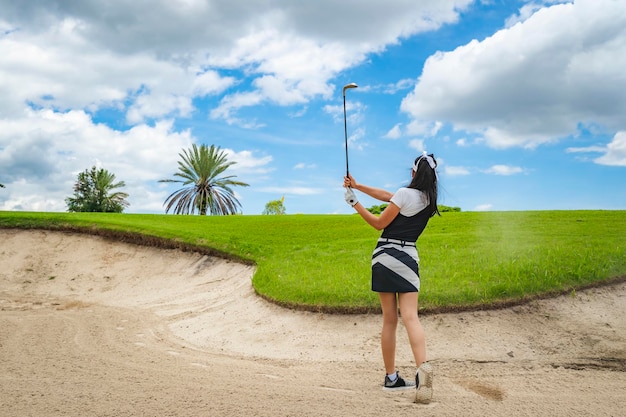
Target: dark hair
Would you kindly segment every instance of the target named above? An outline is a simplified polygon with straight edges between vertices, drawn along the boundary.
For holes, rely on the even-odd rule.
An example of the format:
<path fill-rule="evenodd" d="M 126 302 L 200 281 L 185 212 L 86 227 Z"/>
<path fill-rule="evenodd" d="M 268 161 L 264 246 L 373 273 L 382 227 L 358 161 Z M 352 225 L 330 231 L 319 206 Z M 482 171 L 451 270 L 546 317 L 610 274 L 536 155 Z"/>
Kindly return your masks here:
<path fill-rule="evenodd" d="M 435 170 L 437 163 L 432 153 L 427 156 L 431 158 L 435 165 L 435 168 L 431 168 L 426 155 L 422 155 L 415 159 L 414 166 L 417 165 L 416 170 L 411 182 L 407 187 L 422 191 L 427 195 L 429 203 L 429 208 L 431 217 L 435 215 L 435 214 L 440 215 L 437 205 L 438 190 L 437 183 L 437 176 Z"/>

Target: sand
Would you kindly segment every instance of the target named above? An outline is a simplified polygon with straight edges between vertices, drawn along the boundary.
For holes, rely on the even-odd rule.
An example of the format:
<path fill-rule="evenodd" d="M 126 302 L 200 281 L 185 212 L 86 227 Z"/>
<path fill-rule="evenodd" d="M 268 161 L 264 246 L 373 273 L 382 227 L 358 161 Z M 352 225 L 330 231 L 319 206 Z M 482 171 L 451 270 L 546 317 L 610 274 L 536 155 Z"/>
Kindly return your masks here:
<path fill-rule="evenodd" d="M 379 345 L 380 315 L 335 315 L 290 311 L 258 298 L 250 285 L 254 267 L 199 254 L 120 243 L 100 237 L 59 232 L 0 230 L 0 416 L 485 416 L 626 416 L 626 285 L 622 283 L 501 310 L 427 315 L 421 318 L 427 337 L 429 361 L 435 369 L 434 396 L 430 405 L 414 404 L 412 391 L 388 394 L 380 389 L 384 373 Z M 404 376 L 412 377 L 414 370 L 404 329 L 399 327 L 397 367 Z"/>

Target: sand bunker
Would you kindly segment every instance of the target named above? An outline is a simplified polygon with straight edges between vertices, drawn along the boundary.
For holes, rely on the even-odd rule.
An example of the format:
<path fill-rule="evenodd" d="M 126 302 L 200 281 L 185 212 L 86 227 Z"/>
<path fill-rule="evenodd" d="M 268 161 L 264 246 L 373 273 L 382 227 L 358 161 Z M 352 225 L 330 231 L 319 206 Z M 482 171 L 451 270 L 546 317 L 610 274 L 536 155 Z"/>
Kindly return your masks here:
<path fill-rule="evenodd" d="M 273 415 L 315 416 L 326 415 L 462 415 L 479 416 L 520 415 L 620 415 L 626 407 L 626 286 L 621 284 L 504 310 L 423 316 L 430 360 L 436 371 L 434 402 L 427 406 L 412 404 L 410 393 L 388 395 L 380 389 L 383 373 L 378 340 L 380 318 L 375 315 L 328 315 L 287 310 L 256 297 L 250 283 L 255 268 L 230 261 L 176 250 L 164 250 L 115 242 L 97 237 L 56 232 L 0 230 L 0 416 L 111 415 Z M 401 327 L 398 333 L 398 367 L 406 376 L 413 372 L 408 342 Z"/>

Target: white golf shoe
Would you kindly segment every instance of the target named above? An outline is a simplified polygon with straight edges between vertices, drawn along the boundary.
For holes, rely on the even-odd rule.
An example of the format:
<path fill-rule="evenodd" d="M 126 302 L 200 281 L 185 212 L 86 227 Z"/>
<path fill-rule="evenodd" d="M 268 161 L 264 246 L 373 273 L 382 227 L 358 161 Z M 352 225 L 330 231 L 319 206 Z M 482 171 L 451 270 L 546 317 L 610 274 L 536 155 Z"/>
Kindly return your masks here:
<path fill-rule="evenodd" d="M 430 403 L 433 393 L 432 385 L 433 381 L 433 370 L 430 364 L 425 362 L 421 364 L 417 371 L 416 376 L 416 397 L 415 402 L 425 404 Z"/>

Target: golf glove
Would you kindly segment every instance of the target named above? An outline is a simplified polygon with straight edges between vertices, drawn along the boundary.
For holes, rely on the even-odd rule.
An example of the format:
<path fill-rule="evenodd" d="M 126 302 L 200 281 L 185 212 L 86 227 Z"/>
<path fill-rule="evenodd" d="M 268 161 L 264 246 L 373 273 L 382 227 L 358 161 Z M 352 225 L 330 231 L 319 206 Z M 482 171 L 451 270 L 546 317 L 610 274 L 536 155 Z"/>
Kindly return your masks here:
<path fill-rule="evenodd" d="M 358 202 L 356 196 L 353 191 L 350 187 L 346 187 L 346 190 L 344 195 L 345 199 L 345 200 L 350 206 L 354 207 Z"/>

